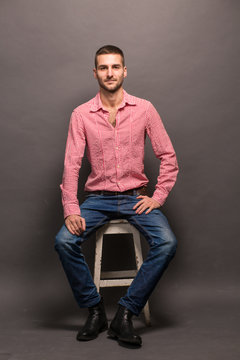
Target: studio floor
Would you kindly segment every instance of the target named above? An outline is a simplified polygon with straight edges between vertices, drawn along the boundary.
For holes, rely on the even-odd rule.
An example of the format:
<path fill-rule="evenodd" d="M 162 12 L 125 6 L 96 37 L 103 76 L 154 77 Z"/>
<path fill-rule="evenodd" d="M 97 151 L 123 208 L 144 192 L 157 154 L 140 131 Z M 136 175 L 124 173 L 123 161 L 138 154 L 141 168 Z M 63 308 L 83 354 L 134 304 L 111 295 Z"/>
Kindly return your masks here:
<path fill-rule="evenodd" d="M 26 308 L 21 304 L 21 309 L 14 314 L 6 313 L 2 315 L 0 338 L 1 345 L 0 354 L 0 360 L 47 360 L 53 359 L 64 360 L 79 359 L 83 360 L 96 359 L 129 359 L 194 360 L 240 360 L 240 343 L 239 339 L 240 321 L 240 315 L 239 306 L 240 294 L 234 286 L 225 287 L 186 289 L 182 288 L 174 291 L 174 297 L 164 304 L 159 304 L 160 309 L 152 309 L 152 327 L 146 327 L 142 316 L 134 319 L 134 325 L 143 340 L 143 346 L 137 349 L 120 346 L 116 341 L 108 338 L 106 332 L 100 334 L 96 340 L 88 342 L 79 342 L 75 340 L 76 333 L 85 320 L 86 314 L 85 310 L 80 310 L 79 314 L 66 312 L 65 316 L 56 311 L 52 317 L 45 317 L 41 311 L 38 314 L 30 309 Z M 113 308 L 107 308 L 109 322 L 113 315 Z"/>

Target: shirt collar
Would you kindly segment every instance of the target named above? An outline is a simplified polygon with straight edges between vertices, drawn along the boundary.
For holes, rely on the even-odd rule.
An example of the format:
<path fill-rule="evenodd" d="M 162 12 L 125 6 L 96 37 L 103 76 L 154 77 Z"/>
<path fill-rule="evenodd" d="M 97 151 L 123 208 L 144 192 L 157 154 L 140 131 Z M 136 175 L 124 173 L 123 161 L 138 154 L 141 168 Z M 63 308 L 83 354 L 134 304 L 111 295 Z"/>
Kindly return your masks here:
<path fill-rule="evenodd" d="M 119 107 L 119 109 L 124 107 L 128 104 L 129 105 L 136 105 L 136 102 L 134 97 L 126 92 L 127 91 L 123 90 L 123 100 Z M 103 106 L 100 96 L 100 92 L 98 92 L 96 96 L 93 99 L 93 101 L 90 108 L 90 111 L 95 112 L 96 112 L 100 109 L 104 109 Z"/>

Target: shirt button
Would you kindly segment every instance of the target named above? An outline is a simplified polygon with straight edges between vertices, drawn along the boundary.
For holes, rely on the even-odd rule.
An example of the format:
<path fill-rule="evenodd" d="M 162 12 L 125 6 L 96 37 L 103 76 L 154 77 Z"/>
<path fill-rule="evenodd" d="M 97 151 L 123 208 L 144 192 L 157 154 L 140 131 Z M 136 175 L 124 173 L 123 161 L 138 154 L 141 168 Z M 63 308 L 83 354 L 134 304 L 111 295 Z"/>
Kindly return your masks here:
<path fill-rule="evenodd" d="M 117 168 L 119 168 L 119 165 L 117 165 Z"/>
<path fill-rule="evenodd" d="M 118 146 L 116 146 L 117 151 L 118 150 Z"/>

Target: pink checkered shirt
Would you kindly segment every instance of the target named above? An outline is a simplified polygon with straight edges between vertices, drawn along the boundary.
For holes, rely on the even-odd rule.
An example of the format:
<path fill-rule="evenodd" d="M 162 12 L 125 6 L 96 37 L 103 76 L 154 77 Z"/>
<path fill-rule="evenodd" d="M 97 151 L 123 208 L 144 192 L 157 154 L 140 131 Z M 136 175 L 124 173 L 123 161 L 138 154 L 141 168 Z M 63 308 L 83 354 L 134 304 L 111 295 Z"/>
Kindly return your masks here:
<path fill-rule="evenodd" d="M 103 107 L 99 93 L 92 99 L 74 109 L 71 116 L 66 147 L 63 177 L 60 187 L 62 192 L 62 200 L 64 211 L 64 218 L 72 214 L 81 215 L 77 196 L 79 173 L 85 148 L 87 145 L 87 156 L 91 166 L 91 172 L 85 185 L 85 191 L 105 190 L 110 191 L 123 191 L 147 185 L 148 180 L 144 172 L 144 148 L 146 133 L 150 138 L 155 155 L 161 161 L 160 170 L 155 189 L 152 197 L 162 206 L 176 181 L 178 170 L 178 165 L 174 149 L 158 113 L 154 107 L 149 101 L 132 96 L 124 92 L 124 97 L 116 116 L 116 127 L 112 126 L 108 120 L 109 114 Z"/>

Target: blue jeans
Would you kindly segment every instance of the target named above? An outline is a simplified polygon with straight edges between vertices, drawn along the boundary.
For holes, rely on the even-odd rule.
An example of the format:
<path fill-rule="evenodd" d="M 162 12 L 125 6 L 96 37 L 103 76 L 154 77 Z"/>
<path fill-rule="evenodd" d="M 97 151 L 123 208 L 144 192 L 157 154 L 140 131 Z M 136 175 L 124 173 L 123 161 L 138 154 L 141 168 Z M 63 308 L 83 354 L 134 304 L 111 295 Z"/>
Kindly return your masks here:
<path fill-rule="evenodd" d="M 129 287 L 125 296 L 120 299 L 119 304 L 125 306 L 136 315 L 140 313 L 163 273 L 176 251 L 177 241 L 170 227 L 166 218 L 162 213 L 159 208 L 153 210 L 148 214 L 136 214 L 132 207 L 139 201 L 136 195 L 100 195 L 90 194 L 80 207 L 81 211 L 81 215 L 86 221 L 86 229 L 80 236 L 72 235 L 64 224 L 56 237 L 55 244 L 55 248 L 59 254 L 62 264 L 72 289 L 74 295 L 80 307 L 90 307 L 96 305 L 100 300 L 100 296 L 93 281 L 90 271 L 82 253 L 81 245 L 88 237 L 93 232 L 106 223 L 113 219 L 125 219 L 134 226 L 143 234 L 149 245 L 149 250 L 148 254 L 131 285 Z"/>

